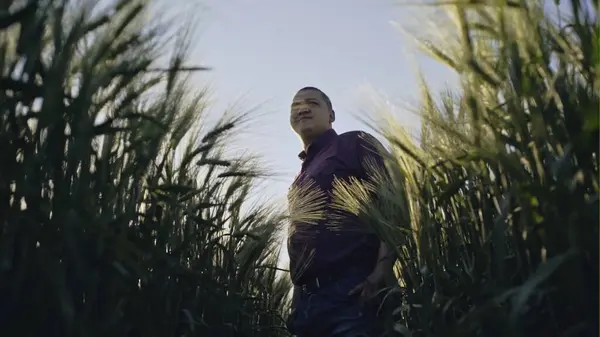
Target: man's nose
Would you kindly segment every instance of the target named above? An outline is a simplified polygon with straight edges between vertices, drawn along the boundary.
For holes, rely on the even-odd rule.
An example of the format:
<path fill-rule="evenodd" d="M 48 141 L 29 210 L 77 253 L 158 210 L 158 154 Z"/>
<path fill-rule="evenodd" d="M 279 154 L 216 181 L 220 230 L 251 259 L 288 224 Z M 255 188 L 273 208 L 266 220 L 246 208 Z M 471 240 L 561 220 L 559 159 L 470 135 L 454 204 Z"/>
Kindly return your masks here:
<path fill-rule="evenodd" d="M 301 116 L 308 114 L 312 113 L 310 112 L 312 111 L 308 108 L 303 108 L 298 111 L 298 115 Z"/>

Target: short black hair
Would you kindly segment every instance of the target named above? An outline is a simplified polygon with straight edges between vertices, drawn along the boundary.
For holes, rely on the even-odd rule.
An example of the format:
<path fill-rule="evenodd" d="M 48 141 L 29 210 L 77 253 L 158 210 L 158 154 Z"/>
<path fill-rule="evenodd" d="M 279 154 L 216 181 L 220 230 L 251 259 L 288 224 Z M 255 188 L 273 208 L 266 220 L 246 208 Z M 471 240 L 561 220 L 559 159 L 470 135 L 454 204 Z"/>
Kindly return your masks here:
<path fill-rule="evenodd" d="M 304 87 L 297 91 L 299 92 L 306 91 L 310 90 L 319 92 L 321 95 L 327 106 L 330 110 L 333 110 L 332 105 L 332 103 L 328 95 L 326 94 L 320 89 L 316 87 L 308 86 Z"/>

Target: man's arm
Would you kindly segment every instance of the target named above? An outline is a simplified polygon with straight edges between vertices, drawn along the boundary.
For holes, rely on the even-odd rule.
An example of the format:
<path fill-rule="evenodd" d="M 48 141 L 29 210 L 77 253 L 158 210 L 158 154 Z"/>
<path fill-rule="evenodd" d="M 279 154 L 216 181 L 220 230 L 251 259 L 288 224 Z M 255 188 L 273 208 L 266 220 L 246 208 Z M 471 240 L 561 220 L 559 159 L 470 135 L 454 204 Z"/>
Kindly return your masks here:
<path fill-rule="evenodd" d="M 364 132 L 360 135 L 358 152 L 359 156 L 359 159 L 365 172 L 365 179 L 371 179 L 374 177 L 369 177 L 369 170 L 377 170 L 384 177 L 389 177 L 389 173 L 385 166 L 384 157 L 385 149 L 381 143 L 376 138 L 369 134 Z M 384 241 L 380 241 L 380 245 L 378 253 L 378 258 L 376 266 L 373 272 L 373 281 L 380 282 L 384 275 L 391 271 L 397 258 L 395 250 L 389 248 Z M 377 195 L 373 195 L 373 201 L 376 201 Z M 379 281 L 375 279 L 379 277 Z"/>
<path fill-rule="evenodd" d="M 380 241 L 376 266 L 366 280 L 350 291 L 350 295 L 359 294 L 363 301 L 367 300 L 375 296 L 386 277 L 391 272 L 396 259 L 396 255 L 394 250 L 389 248 L 384 241 Z M 390 177 L 385 166 L 383 154 L 385 150 L 382 144 L 371 135 L 361 132 L 358 136 L 357 159 L 363 169 L 362 180 L 373 180 L 372 169 L 380 172 L 374 176 Z M 377 195 L 373 195 L 373 202 L 377 202 Z"/>
<path fill-rule="evenodd" d="M 377 266 L 383 268 L 384 272 L 392 268 L 394 264 L 397 257 L 396 256 L 396 252 L 388 247 L 386 243 L 384 241 L 380 241 L 380 244 L 378 256 Z"/>

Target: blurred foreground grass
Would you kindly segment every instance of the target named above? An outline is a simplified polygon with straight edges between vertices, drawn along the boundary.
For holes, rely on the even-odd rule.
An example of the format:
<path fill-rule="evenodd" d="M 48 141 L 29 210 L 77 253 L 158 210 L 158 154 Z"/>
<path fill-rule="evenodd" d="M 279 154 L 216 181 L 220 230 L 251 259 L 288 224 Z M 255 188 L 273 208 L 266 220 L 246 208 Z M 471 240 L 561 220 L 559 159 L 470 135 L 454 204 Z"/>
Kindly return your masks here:
<path fill-rule="evenodd" d="M 187 86 L 186 73 L 197 68 L 185 67 L 186 39 L 177 40 L 169 65 L 163 70 L 159 62 L 162 47 L 171 37 L 160 24 L 151 24 L 144 19 L 147 4 L 143 1 L 117 1 L 112 10 L 94 15 L 80 3 L 65 1 L 30 1 L 22 8 L 16 2 L 11 13 L 1 13 L 0 57 L 2 114 L 0 120 L 0 336 L 279 336 L 282 310 L 286 306 L 287 282 L 275 278 L 279 244 L 276 233 L 283 217 L 267 207 L 252 208 L 243 215 L 240 211 L 254 180 L 262 174 L 249 158 L 226 158 L 222 150 L 246 117 L 225 117 L 211 130 L 204 123 L 205 95 Z"/>
<path fill-rule="evenodd" d="M 204 123 L 205 96 L 187 86 L 187 73 L 200 68 L 187 67 L 185 53 L 188 40 L 180 39 L 167 67 L 160 68 L 161 47 L 171 38 L 160 25 L 144 21 L 145 1 L 117 1 L 112 11 L 95 15 L 70 1 L 16 1 L 10 11 L 0 12 L 0 105 L 0 336 L 283 336 L 282 318 L 287 308 L 288 280 L 276 277 L 278 248 L 277 231 L 284 223 L 284 216 L 266 205 L 241 212 L 254 181 L 262 174 L 249 158 L 228 158 L 224 150 L 246 117 L 225 117 L 211 130 Z M 436 100 L 423 83 L 421 143 L 413 142 L 398 124 L 391 122 L 379 127 L 392 149 L 388 162 L 393 180 L 372 187 L 380 197 L 377 203 L 361 199 L 356 185 L 338 190 L 352 211 L 359 213 L 399 252 L 398 279 L 387 291 L 383 307 L 396 334 L 418 336 L 589 336 L 598 334 L 598 34 L 592 7 L 569 2 L 575 17 L 555 24 L 532 2 L 489 1 L 486 6 L 460 3 L 446 6 L 455 19 L 457 38 L 444 45 L 423 43 L 429 53 L 461 74 L 461 90 Z"/>

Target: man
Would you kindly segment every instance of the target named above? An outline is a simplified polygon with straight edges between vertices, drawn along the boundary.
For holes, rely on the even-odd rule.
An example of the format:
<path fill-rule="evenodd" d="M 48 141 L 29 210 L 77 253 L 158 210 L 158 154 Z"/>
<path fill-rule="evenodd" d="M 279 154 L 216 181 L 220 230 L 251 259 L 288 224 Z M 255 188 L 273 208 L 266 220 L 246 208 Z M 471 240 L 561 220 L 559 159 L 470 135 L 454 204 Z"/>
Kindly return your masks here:
<path fill-rule="evenodd" d="M 363 132 L 352 131 L 338 135 L 332 128 L 335 116 L 331 101 L 327 95 L 315 87 L 305 87 L 298 91 L 291 106 L 290 123 L 292 128 L 302 141 L 304 150 L 298 155 L 302 162 L 301 170 L 291 187 L 288 198 L 292 220 L 288 246 L 290 261 L 290 274 L 294 287 L 292 310 L 287 322 L 290 332 L 300 337 L 343 337 L 378 336 L 382 331 L 380 324 L 368 302 L 377 292 L 386 273 L 391 269 L 395 260 L 392 253 L 365 224 L 361 223 L 357 216 L 340 210 L 332 205 L 334 179 L 346 180 L 354 178 L 364 181 L 370 178 L 365 163 L 369 157 L 382 170 L 384 161 L 377 149 L 381 146 L 373 137 Z M 319 216 L 306 215 L 303 221 L 301 213 L 311 211 Z"/>

